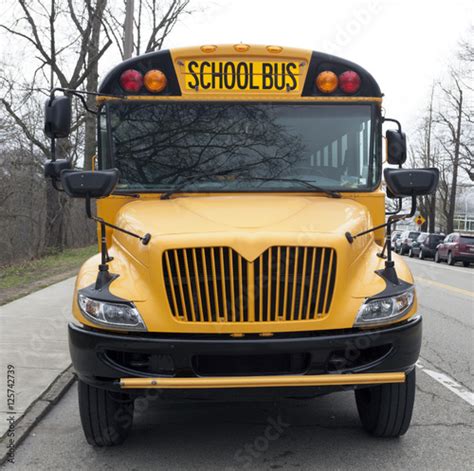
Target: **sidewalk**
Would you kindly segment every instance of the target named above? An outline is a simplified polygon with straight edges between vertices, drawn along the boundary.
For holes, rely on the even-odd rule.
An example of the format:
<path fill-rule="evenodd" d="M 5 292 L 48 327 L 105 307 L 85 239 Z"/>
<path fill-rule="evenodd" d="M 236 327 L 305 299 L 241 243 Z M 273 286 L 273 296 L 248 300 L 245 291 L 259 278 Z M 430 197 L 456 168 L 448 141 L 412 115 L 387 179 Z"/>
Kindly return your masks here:
<path fill-rule="evenodd" d="M 66 280 L 48 287 L 0 307 L 0 438 L 5 434 L 9 425 L 7 419 L 13 415 L 18 419 L 22 416 L 32 403 L 40 397 L 60 374 L 70 365 L 70 360 L 67 339 L 67 324 L 71 317 L 71 308 L 74 278 L 70 278 Z M 7 399 L 7 377 L 12 368 L 7 366 L 13 364 L 15 401 L 14 411 L 9 410 Z"/>

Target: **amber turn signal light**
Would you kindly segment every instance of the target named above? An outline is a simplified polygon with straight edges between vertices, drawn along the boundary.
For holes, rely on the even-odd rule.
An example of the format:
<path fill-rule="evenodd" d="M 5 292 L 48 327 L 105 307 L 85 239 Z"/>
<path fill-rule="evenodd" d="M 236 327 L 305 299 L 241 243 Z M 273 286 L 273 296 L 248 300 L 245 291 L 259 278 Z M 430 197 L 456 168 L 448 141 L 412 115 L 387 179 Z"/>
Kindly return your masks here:
<path fill-rule="evenodd" d="M 324 71 L 319 73 L 316 79 L 316 85 L 319 91 L 326 94 L 334 92 L 337 88 L 338 84 L 338 77 L 334 72 L 330 71 Z"/>
<path fill-rule="evenodd" d="M 144 77 L 144 84 L 146 88 L 149 92 L 156 93 L 160 92 L 164 90 L 167 84 L 167 79 L 165 75 L 162 71 L 157 69 L 154 69 L 147 72 Z"/>

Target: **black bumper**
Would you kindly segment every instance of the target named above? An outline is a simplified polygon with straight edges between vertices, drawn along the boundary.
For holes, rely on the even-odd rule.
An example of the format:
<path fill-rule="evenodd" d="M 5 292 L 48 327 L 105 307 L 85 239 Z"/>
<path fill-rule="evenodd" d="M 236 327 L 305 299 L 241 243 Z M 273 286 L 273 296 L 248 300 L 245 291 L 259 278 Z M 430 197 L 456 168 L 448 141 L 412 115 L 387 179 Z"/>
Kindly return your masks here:
<path fill-rule="evenodd" d="M 343 331 L 319 332 L 278 335 L 271 337 L 247 336 L 243 338 L 234 338 L 211 335 L 133 334 L 115 334 L 69 324 L 69 344 L 72 361 L 78 377 L 83 381 L 95 386 L 113 390 L 119 389 L 118 379 L 126 377 L 186 377 L 282 374 L 313 374 L 387 372 L 408 372 L 413 368 L 418 358 L 421 346 L 422 319 L 418 317 L 401 324 L 369 331 L 362 331 L 358 329 L 347 329 Z"/>

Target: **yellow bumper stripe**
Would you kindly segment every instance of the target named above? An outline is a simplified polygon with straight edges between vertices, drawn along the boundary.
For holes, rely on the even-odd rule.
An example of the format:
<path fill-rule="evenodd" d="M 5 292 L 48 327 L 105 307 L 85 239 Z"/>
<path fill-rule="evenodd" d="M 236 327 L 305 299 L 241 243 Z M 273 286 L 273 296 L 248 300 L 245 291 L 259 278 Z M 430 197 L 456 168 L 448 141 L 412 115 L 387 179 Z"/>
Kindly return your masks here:
<path fill-rule="evenodd" d="M 368 384 L 401 383 L 405 382 L 405 373 L 401 372 L 397 373 L 372 373 L 350 374 L 304 375 L 270 376 L 213 377 L 183 378 L 120 378 L 120 385 L 122 389 L 146 389 L 150 388 L 167 389 L 201 389 L 226 388 L 282 387 L 324 386 L 359 385 Z"/>

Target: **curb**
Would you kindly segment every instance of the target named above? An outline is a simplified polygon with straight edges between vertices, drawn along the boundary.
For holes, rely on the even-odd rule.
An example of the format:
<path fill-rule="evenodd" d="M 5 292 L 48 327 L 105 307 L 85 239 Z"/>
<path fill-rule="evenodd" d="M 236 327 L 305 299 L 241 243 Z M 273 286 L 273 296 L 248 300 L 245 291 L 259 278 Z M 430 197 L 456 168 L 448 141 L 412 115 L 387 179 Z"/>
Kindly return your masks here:
<path fill-rule="evenodd" d="M 74 382 L 76 378 L 71 364 L 53 381 L 46 391 L 29 406 L 22 416 L 17 419 L 11 427 L 14 432 L 14 437 L 8 437 L 8 430 L 0 439 L 0 465 L 4 464 L 8 459 L 13 449 L 13 456 L 16 449 L 28 435 L 35 426 L 63 396 Z"/>

